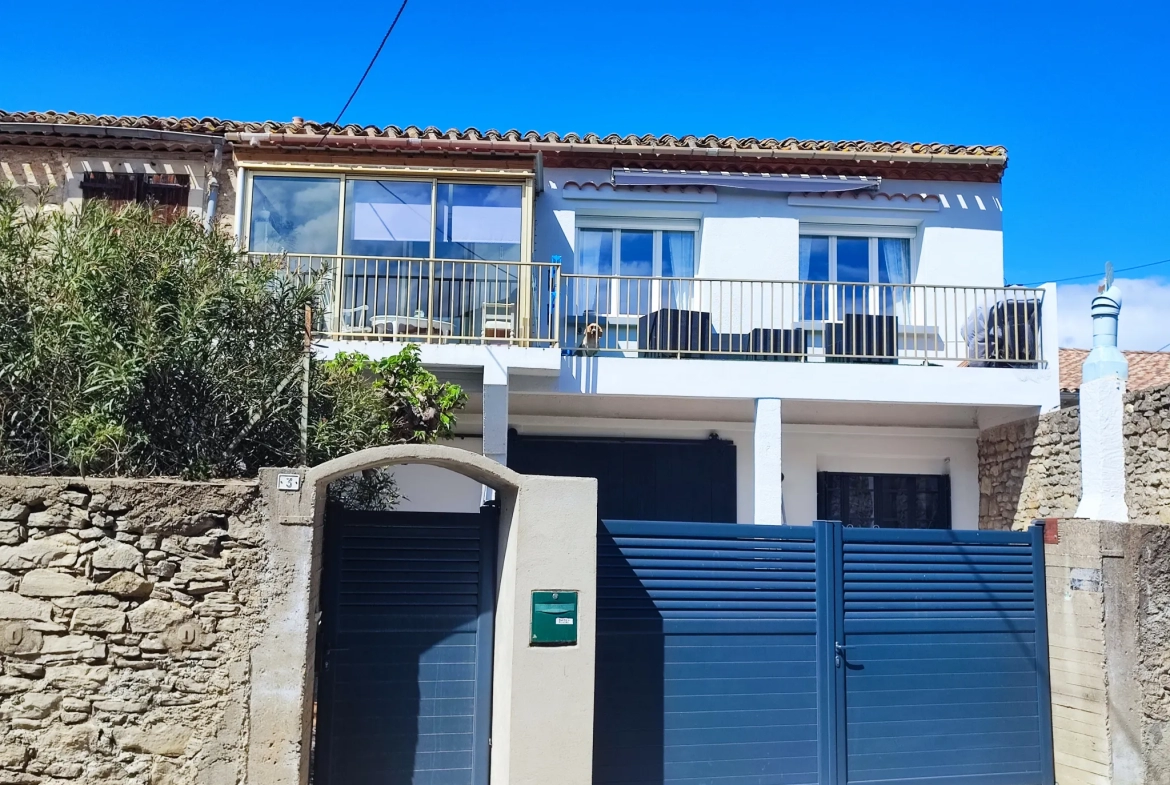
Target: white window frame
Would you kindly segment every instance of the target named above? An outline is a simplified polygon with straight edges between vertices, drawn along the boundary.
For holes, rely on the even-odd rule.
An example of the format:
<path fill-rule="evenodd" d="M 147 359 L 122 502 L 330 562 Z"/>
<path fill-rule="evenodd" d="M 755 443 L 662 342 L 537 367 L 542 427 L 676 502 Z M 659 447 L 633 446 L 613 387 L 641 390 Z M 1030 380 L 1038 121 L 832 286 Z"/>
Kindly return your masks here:
<path fill-rule="evenodd" d="M 663 257 L 663 232 L 691 232 L 694 236 L 694 252 L 693 267 L 697 274 L 698 266 L 700 221 L 684 219 L 644 219 L 612 216 L 577 216 L 575 248 L 581 248 L 580 231 L 612 231 L 612 270 L 609 276 L 616 279 L 624 278 L 621 272 L 620 232 L 625 231 L 653 232 L 652 254 L 652 270 L 650 278 L 666 280 L 662 273 Z M 609 285 L 609 317 L 626 316 L 636 319 L 639 314 L 621 314 L 621 284 Z M 661 308 L 662 287 L 654 280 L 650 286 L 649 312 Z M 574 260 L 574 271 L 578 270 L 576 256 Z M 683 276 L 669 276 L 673 278 L 683 279 Z M 643 276 L 629 276 L 639 278 Z"/>
<path fill-rule="evenodd" d="M 916 227 L 815 223 L 801 222 L 799 232 L 800 237 L 827 237 L 829 241 L 829 283 L 857 284 L 862 283 L 879 283 L 880 276 L 878 246 L 878 239 L 906 239 L 910 241 L 911 270 L 911 284 L 917 273 L 917 245 L 918 233 Z M 860 237 L 869 239 L 868 259 L 869 267 L 869 282 L 839 282 L 837 276 L 837 241 L 839 237 L 855 238 Z"/>
<path fill-rule="evenodd" d="M 838 312 L 838 295 L 835 283 L 844 286 L 858 286 L 880 283 L 878 239 L 907 239 L 910 244 L 911 271 L 909 284 L 913 284 L 917 273 L 918 235 L 917 226 L 893 226 L 858 224 L 843 224 L 800 222 L 799 237 L 827 237 L 829 242 L 828 255 L 828 280 L 809 282 L 829 284 L 826 288 L 825 321 L 836 321 L 843 315 Z M 837 257 L 837 241 L 839 237 L 868 239 L 868 281 L 842 281 L 838 280 Z M 867 297 L 866 311 L 874 316 L 880 312 L 880 297 Z M 801 323 L 809 328 L 813 327 L 814 320 L 805 320 Z"/>

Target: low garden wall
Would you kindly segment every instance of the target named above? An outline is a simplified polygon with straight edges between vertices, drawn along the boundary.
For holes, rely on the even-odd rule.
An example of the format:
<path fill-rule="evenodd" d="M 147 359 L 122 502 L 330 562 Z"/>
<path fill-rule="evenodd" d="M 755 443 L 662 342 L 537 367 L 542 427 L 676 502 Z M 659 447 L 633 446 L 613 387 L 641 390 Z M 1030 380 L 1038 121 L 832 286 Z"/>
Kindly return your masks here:
<path fill-rule="evenodd" d="M 64 782 L 176 785 L 190 783 L 233 785 L 245 778 L 251 652 L 265 603 L 259 584 L 264 566 L 262 505 L 256 483 L 0 478 L 0 785 L 37 785 Z"/>

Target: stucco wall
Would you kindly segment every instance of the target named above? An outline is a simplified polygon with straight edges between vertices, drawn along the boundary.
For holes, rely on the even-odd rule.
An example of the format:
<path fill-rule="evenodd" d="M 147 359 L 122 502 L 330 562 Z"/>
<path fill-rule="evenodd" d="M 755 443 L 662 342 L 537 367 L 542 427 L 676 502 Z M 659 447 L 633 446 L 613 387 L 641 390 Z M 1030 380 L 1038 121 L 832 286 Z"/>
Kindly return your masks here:
<path fill-rule="evenodd" d="M 265 600 L 257 588 L 265 559 L 259 545 L 261 513 L 256 484 L 247 482 L 109 481 L 2 477 L 0 481 L 0 631 L 0 782 L 24 785 L 65 781 L 162 785 L 236 783 L 245 777 L 249 667 L 248 658 Z"/>
<path fill-rule="evenodd" d="M 637 199 L 605 199 L 606 191 L 594 192 L 599 198 L 573 198 L 589 191 L 576 191 L 566 183 L 609 182 L 611 170 L 546 169 L 544 190 L 537 196 L 534 259 L 547 260 L 561 255 L 566 271 L 573 272 L 577 216 L 656 219 L 669 218 L 687 219 L 699 223 L 698 277 L 779 280 L 799 279 L 799 232 L 801 222 L 878 225 L 912 227 L 918 231 L 911 245 L 915 283 L 988 286 L 1003 286 L 1002 216 L 1001 187 L 996 183 L 963 183 L 885 180 L 880 188 L 883 194 L 926 194 L 937 210 L 907 210 L 905 202 L 801 197 L 790 201 L 788 195 L 720 189 L 702 201 L 672 201 L 675 195 L 649 192 Z"/>
<path fill-rule="evenodd" d="M 978 444 L 980 488 L 980 529 L 1004 529 L 1025 525 L 1035 518 L 1069 518 L 1075 514 L 1081 490 L 1080 465 L 1079 409 L 1075 407 L 991 428 L 981 432 Z M 1130 521 L 1170 524 L 1170 386 L 1126 393 L 1123 428 L 1126 468 L 1126 498 Z"/>

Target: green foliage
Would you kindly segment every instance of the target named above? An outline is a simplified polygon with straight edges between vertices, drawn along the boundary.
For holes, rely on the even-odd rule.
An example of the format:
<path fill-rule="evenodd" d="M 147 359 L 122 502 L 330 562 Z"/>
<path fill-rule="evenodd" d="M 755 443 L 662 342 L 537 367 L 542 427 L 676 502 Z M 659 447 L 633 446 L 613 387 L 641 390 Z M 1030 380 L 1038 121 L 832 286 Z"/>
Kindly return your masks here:
<path fill-rule="evenodd" d="M 280 275 L 277 260 L 251 262 L 240 255 L 227 235 L 207 232 L 193 219 L 161 224 L 145 206 L 110 210 L 103 202 L 87 202 L 82 210 L 24 209 L 12 189 L 0 187 L 0 472 L 30 474 L 176 475 L 194 478 L 252 476 L 260 466 L 299 463 L 304 349 L 304 309 L 313 302 L 314 289 Z M 316 462 L 357 449 L 400 441 L 427 441 L 448 432 L 464 396 L 457 387 L 442 384 L 419 364 L 417 349 L 410 347 L 398 357 L 375 363 L 353 355 L 311 365 L 310 462 Z"/>
<path fill-rule="evenodd" d="M 333 359 L 320 363 L 312 381 L 309 463 L 316 463 L 368 447 L 407 442 L 426 442 L 449 435 L 455 423 L 453 412 L 464 404 L 465 397 L 459 387 L 439 381 L 422 366 L 417 345 L 405 346 L 396 356 L 376 361 L 359 354 L 338 354 Z"/>

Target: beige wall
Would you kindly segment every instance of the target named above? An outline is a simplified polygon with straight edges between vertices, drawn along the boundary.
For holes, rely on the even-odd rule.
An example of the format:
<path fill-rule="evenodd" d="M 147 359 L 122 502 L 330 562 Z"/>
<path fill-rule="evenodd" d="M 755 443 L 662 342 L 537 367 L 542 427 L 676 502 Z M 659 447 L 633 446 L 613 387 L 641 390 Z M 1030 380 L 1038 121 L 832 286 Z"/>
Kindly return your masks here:
<path fill-rule="evenodd" d="M 365 468 L 399 464 L 426 464 L 456 472 L 496 489 L 501 506 L 493 680 L 491 782 L 503 785 L 591 785 L 596 584 L 596 479 L 522 476 L 481 455 L 447 446 L 406 445 L 366 450 L 308 470 L 299 492 L 277 491 L 276 475 L 285 472 L 302 475 L 301 470 L 263 470 L 259 485 L 269 511 L 264 542 L 272 580 L 265 585 L 269 611 L 251 659 L 253 674 L 251 693 L 252 742 L 249 748 L 248 782 L 257 785 L 292 785 L 306 782 L 308 771 L 307 719 L 312 697 L 312 632 L 316 619 L 325 490 L 329 481 Z M 579 591 L 578 642 L 574 647 L 537 648 L 529 645 L 531 592 L 554 589 Z M 550 755 L 549 732 L 562 744 Z"/>
<path fill-rule="evenodd" d="M 54 149 L 35 147 L 0 146 L 0 180 L 16 188 L 26 204 L 34 204 L 40 191 L 45 193 L 50 204 L 78 207 L 82 202 L 81 184 L 85 171 L 178 174 L 188 174 L 191 183 L 188 202 L 189 214 L 201 220 L 206 213 L 208 194 L 208 180 L 212 167 L 212 153 L 194 153 L 67 149 Z M 230 232 L 234 228 L 236 196 L 236 173 L 229 156 L 225 156 L 218 178 L 220 188 L 217 209 L 217 225 Z"/>
<path fill-rule="evenodd" d="M 1056 779 L 1062 785 L 1164 785 L 1170 782 L 1170 615 L 1166 611 L 1170 588 L 1170 526 L 1062 520 L 1055 524 L 1060 543 L 1045 546 Z"/>

